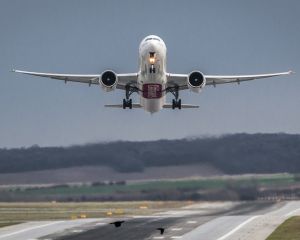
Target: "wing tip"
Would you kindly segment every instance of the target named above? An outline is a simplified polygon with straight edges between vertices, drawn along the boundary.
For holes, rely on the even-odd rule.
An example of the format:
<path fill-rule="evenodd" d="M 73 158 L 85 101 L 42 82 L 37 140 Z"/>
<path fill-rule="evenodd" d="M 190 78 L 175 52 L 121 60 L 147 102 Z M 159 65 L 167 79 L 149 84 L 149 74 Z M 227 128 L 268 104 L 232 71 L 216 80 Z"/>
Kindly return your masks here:
<path fill-rule="evenodd" d="M 292 70 L 290 70 L 289 69 L 288 74 L 296 74 L 296 72 Z"/>

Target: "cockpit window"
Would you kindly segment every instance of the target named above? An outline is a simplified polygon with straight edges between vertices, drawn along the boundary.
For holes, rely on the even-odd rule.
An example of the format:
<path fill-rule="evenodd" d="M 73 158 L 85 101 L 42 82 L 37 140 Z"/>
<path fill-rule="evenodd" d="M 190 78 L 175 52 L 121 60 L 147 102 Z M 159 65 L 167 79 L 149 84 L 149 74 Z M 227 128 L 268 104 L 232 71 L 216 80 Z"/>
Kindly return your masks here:
<path fill-rule="evenodd" d="M 154 37 L 152 38 L 148 38 L 144 41 L 153 40 L 160 41 L 160 39 Z"/>

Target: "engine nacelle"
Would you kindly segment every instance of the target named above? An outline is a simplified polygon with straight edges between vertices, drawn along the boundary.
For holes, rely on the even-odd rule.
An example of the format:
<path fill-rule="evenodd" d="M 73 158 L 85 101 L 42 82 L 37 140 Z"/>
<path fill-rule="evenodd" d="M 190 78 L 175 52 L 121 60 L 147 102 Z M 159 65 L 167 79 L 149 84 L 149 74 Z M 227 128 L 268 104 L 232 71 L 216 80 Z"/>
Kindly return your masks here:
<path fill-rule="evenodd" d="M 118 78 L 116 73 L 110 70 L 109 70 L 102 72 L 100 79 L 99 78 L 99 83 L 105 91 L 109 92 L 115 89 L 118 81 Z"/>
<path fill-rule="evenodd" d="M 192 90 L 194 92 L 199 93 L 204 87 L 206 83 L 206 81 L 205 77 L 202 72 L 196 71 L 194 71 L 190 73 L 187 80 L 187 84 L 190 90 Z"/>

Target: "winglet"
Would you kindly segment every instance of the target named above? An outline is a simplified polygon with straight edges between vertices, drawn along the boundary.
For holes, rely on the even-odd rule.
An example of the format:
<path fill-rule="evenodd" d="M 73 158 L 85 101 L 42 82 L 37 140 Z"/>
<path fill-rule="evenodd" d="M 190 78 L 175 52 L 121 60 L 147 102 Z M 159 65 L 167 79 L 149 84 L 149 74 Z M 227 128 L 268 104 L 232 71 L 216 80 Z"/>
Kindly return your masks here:
<path fill-rule="evenodd" d="M 11 69 L 10 72 L 16 72 L 18 70 L 14 69 Z"/>
<path fill-rule="evenodd" d="M 295 74 L 296 72 L 292 70 L 291 70 L 287 73 L 291 74 Z"/>

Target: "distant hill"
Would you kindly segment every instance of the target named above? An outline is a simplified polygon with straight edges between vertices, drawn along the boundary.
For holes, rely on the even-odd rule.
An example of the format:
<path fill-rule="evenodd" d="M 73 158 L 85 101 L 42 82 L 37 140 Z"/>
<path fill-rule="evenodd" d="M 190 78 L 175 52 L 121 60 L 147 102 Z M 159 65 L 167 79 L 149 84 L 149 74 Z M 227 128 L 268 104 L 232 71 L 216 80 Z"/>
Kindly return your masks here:
<path fill-rule="evenodd" d="M 227 174 L 257 173 L 296 172 L 300 172 L 300 135 L 282 134 L 235 134 L 218 137 L 213 137 L 194 139 L 170 140 L 147 141 L 141 142 L 122 142 L 101 143 L 67 147 L 42 147 L 34 146 L 29 148 L 9 149 L 0 149 L 0 173 L 11 173 L 65 168 L 87 166 L 102 166 L 109 167 L 119 172 L 143 172 L 145 168 L 150 167 L 170 166 L 204 164 Z"/>

